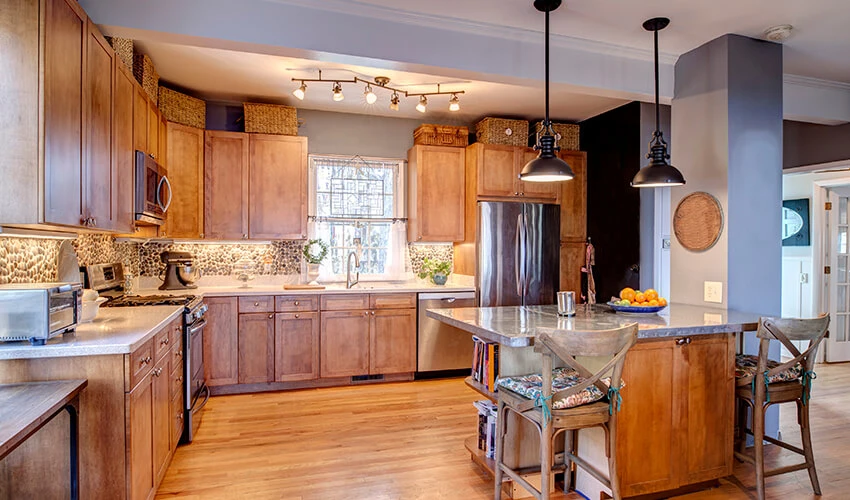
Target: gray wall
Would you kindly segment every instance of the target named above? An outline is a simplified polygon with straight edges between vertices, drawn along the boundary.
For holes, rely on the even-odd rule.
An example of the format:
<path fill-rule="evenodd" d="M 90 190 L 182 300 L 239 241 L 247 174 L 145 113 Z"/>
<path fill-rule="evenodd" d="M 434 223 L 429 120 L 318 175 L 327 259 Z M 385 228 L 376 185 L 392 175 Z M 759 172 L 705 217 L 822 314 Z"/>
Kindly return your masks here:
<path fill-rule="evenodd" d="M 791 121 L 784 121 L 783 168 L 812 165 L 836 161 L 850 159 L 850 124 L 833 126 Z"/>

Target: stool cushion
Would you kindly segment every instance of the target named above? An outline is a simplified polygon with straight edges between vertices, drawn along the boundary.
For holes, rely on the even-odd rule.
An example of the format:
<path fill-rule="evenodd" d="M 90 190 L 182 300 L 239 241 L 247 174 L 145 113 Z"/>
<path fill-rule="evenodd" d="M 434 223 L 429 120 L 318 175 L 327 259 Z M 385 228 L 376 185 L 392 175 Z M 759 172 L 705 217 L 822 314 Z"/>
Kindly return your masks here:
<path fill-rule="evenodd" d="M 736 354 L 736 378 L 743 378 L 753 376 L 757 373 L 758 356 L 752 355 Z M 793 381 L 799 379 L 802 374 L 802 367 L 798 362 L 797 364 L 783 371 L 769 377 L 769 383 L 773 383 Z M 772 369 L 782 364 L 773 360 L 768 360 L 767 365 L 768 369 Z"/>
<path fill-rule="evenodd" d="M 542 374 L 530 374 L 521 376 L 502 378 L 498 380 L 497 385 L 529 399 L 534 400 L 542 395 Z M 605 396 L 596 386 L 592 385 L 578 393 L 563 399 L 552 401 L 552 410 L 571 408 L 600 400 Z M 574 370 L 567 367 L 553 369 L 552 379 L 552 394 L 564 390 L 579 384 L 585 380 Z"/>

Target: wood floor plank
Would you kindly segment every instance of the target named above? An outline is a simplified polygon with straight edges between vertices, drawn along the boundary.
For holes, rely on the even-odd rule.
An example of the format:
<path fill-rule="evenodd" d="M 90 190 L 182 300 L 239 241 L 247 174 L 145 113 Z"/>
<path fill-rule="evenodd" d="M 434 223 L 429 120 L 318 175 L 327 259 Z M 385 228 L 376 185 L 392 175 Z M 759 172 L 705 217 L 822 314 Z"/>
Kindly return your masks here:
<path fill-rule="evenodd" d="M 483 500 L 492 498 L 491 480 L 472 463 L 462 442 L 477 429 L 477 413 L 470 403 L 479 397 L 459 379 L 453 379 L 213 397 L 206 407 L 203 423 L 192 445 L 179 447 L 155 498 L 210 499 L 360 500 L 437 499 Z M 827 499 L 846 498 L 850 487 L 850 393 L 850 364 L 818 366 L 811 404 L 813 445 L 824 496 L 815 498 L 805 470 L 766 479 L 768 498 Z M 754 499 L 754 475 L 750 466 L 736 462 L 734 478 L 721 481 L 721 487 L 681 497 L 689 500 Z M 799 444 L 800 436 L 793 406 L 780 415 L 783 440 Z M 798 459 L 789 452 L 768 445 L 768 467 L 794 463 Z M 575 494 L 553 496 L 559 500 L 583 498 Z"/>

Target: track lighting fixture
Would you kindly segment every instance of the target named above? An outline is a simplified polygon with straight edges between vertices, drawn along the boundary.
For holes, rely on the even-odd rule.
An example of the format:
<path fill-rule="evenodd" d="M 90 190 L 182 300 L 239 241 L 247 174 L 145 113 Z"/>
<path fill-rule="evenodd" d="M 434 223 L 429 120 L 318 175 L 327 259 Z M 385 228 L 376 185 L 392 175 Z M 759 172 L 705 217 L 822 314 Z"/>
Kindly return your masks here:
<path fill-rule="evenodd" d="M 293 91 L 293 95 L 298 99 L 300 100 L 304 100 L 306 94 L 306 90 L 307 88 L 306 83 L 302 82 L 301 86 Z"/>
<path fill-rule="evenodd" d="M 452 96 L 449 101 L 449 110 L 453 112 L 461 110 L 460 109 L 459 99 L 456 94 L 452 94 Z"/>
<path fill-rule="evenodd" d="M 437 88 L 436 92 L 410 92 L 389 86 L 390 81 L 389 77 L 379 76 L 370 81 L 355 76 L 351 80 L 327 79 L 322 78 L 322 71 L 318 70 L 318 78 L 291 78 L 295 82 L 300 82 L 300 86 L 291 92 L 298 100 L 304 100 L 306 93 L 306 82 L 325 82 L 332 83 L 333 100 L 338 102 L 344 100 L 342 84 L 353 83 L 360 83 L 365 84 L 364 93 L 364 99 L 369 105 L 377 103 L 378 97 L 374 91 L 373 86 L 393 92 L 390 100 L 389 109 L 395 111 L 399 110 L 400 97 L 419 97 L 419 102 L 416 107 L 417 111 L 425 114 L 427 107 L 427 96 L 442 95 L 449 95 L 449 111 L 460 111 L 459 94 L 465 94 L 464 90 L 450 91 L 441 91 L 440 82 L 436 84 Z"/>
<path fill-rule="evenodd" d="M 366 84 L 366 86 L 364 92 L 365 99 L 368 104 L 374 104 L 377 100 L 377 95 L 374 93 L 370 84 Z"/>
<path fill-rule="evenodd" d="M 417 108 L 415 109 L 421 113 L 425 113 L 426 111 L 428 102 L 427 101 L 427 97 L 423 94 L 420 98 L 419 102 L 416 107 Z"/>

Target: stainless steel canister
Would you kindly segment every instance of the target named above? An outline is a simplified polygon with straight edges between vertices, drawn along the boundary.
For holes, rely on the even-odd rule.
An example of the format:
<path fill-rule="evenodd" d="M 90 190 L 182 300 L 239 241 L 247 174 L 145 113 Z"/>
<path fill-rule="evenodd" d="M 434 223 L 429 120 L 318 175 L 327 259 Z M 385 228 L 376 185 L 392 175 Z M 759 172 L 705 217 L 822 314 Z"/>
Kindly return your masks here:
<path fill-rule="evenodd" d="M 575 292 L 571 291 L 562 291 L 557 293 L 558 314 L 564 316 L 574 316 L 576 313 L 576 307 Z"/>

